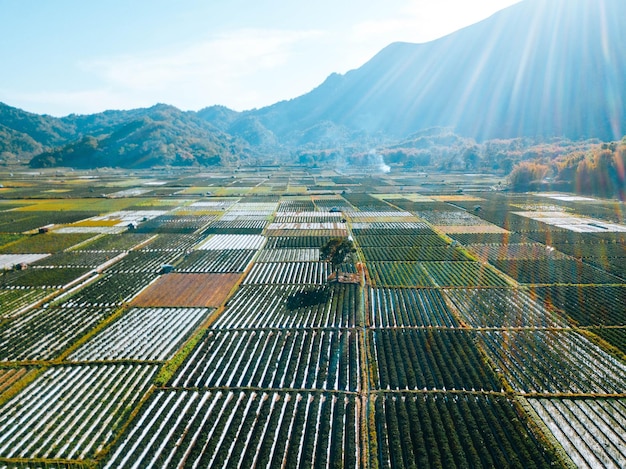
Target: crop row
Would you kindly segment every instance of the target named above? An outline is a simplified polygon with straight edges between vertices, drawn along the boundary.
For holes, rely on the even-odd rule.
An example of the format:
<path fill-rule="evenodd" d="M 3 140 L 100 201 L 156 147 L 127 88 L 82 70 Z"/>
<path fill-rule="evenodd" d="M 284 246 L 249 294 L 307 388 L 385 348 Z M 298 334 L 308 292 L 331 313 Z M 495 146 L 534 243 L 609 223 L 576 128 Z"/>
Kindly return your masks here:
<path fill-rule="evenodd" d="M 279 206 L 277 210 L 279 212 L 310 212 L 315 210 L 315 205 L 312 200 L 308 199 L 295 199 L 281 198 Z"/>
<path fill-rule="evenodd" d="M 105 468 L 150 467 L 335 467 L 356 468 L 359 461 L 358 405 L 354 397 L 339 394 L 232 391 L 199 392 L 198 391 L 157 391 L 146 404 L 145 408 L 106 464 Z"/>
<path fill-rule="evenodd" d="M 204 250 L 215 250 L 238 249 L 261 249 L 265 243 L 265 237 L 260 235 L 230 234 L 217 234 L 211 236 L 197 245 L 195 249 Z"/>
<path fill-rule="evenodd" d="M 144 252 L 155 251 L 186 251 L 192 248 L 201 238 L 201 236 L 196 234 L 158 234 L 160 235 L 153 236 L 151 241 L 140 248 L 139 250 Z"/>
<path fill-rule="evenodd" d="M 374 288 L 369 290 L 369 303 L 371 311 L 371 327 L 426 327 L 430 326 L 441 327 L 457 327 L 458 323 L 446 305 L 443 297 L 439 291 L 434 289 L 416 289 L 408 288 L 398 289 Z"/>
<path fill-rule="evenodd" d="M 0 289 L 0 320 L 12 316 L 20 310 L 46 297 L 54 292 L 48 289 L 36 288 L 29 288 L 27 289 Z"/>
<path fill-rule="evenodd" d="M 260 220 L 252 219 L 221 220 L 213 222 L 204 230 L 203 234 L 207 235 L 210 234 L 261 234 L 267 223 L 264 217 Z"/>
<path fill-rule="evenodd" d="M 474 342 L 474 336 L 466 331 L 427 329 L 394 329 L 370 331 L 369 335 L 371 352 L 376 360 L 378 372 L 377 386 L 384 390 L 452 389 L 500 391 L 501 387 L 496 377 L 484 364 Z"/>
<path fill-rule="evenodd" d="M 356 236 L 367 235 L 381 236 L 396 235 L 408 236 L 417 235 L 438 235 L 427 223 L 421 222 L 357 222 L 352 225 L 353 231 Z"/>
<path fill-rule="evenodd" d="M 257 259 L 256 262 L 320 262 L 320 249 L 318 248 L 279 249 L 266 249 L 261 250 Z"/>
<path fill-rule="evenodd" d="M 339 229 L 282 229 L 266 230 L 265 235 L 269 237 L 284 237 L 288 238 L 300 236 L 305 237 L 308 239 L 313 238 L 345 237 L 348 235 L 347 228 L 346 227 Z M 312 247 L 322 247 L 317 245 Z"/>
<path fill-rule="evenodd" d="M 301 306 L 297 305 L 291 307 L 290 298 L 309 298 L 308 291 L 305 287 L 296 285 L 256 286 L 246 286 L 240 287 L 236 294 L 227 304 L 227 308 L 215 322 L 213 327 L 219 329 L 246 328 L 279 328 L 312 327 L 339 328 L 354 327 L 364 324 L 359 314 L 361 307 L 362 298 L 357 285 L 349 284 L 326 285 L 322 295 L 312 297 L 313 301 Z"/>
<path fill-rule="evenodd" d="M 378 394 L 374 403 L 378 452 L 376 456 L 379 468 L 396 468 L 417 467 L 421 468 L 488 467 L 525 467 L 548 468 L 557 463 L 533 437 L 511 401 L 504 397 L 457 394 L 397 394 Z"/>
<path fill-rule="evenodd" d="M 322 262 L 277 262 L 275 263 L 267 262 L 265 263 L 256 263 L 252 268 L 250 272 L 244 280 L 244 284 L 248 285 L 255 284 L 322 284 L 326 283 L 328 276 L 331 272 L 331 267 L 328 263 Z"/>
<path fill-rule="evenodd" d="M 0 395 L 18 381 L 25 375 L 29 372 L 29 368 L 25 367 L 14 367 L 4 369 L 0 368 Z"/>
<path fill-rule="evenodd" d="M 70 355 L 67 359 L 76 361 L 132 359 L 143 360 L 166 360 L 177 350 L 180 345 L 190 334 L 207 316 L 211 310 L 204 308 L 133 308 L 114 323 Z"/>
<path fill-rule="evenodd" d="M 209 331 L 204 339 L 190 355 L 170 384 L 175 387 L 209 388 L 216 387 L 244 387 L 357 391 L 359 383 L 358 331 L 352 330 L 238 330 L 234 331 Z"/>
<path fill-rule="evenodd" d="M 622 353 L 626 354 L 626 327 L 621 327 L 609 328 L 602 327 L 598 328 L 589 328 L 588 330 L 604 340 L 621 351 Z"/>
<path fill-rule="evenodd" d="M 449 298 L 462 316 L 465 323 L 472 327 L 567 327 L 568 325 L 561 315 L 545 308 L 543 304 L 535 300 L 526 292 L 520 289 L 501 289 L 454 289 L 446 290 L 444 294 Z"/>
<path fill-rule="evenodd" d="M 91 251 L 112 251 L 119 252 L 129 250 L 149 240 L 154 235 L 134 233 L 124 232 L 126 233 L 114 234 L 110 234 L 98 237 L 86 244 L 80 246 L 80 250 Z"/>
<path fill-rule="evenodd" d="M 363 247 L 362 250 L 367 261 L 468 261 L 467 256 L 460 250 L 451 246 L 446 247 L 442 246 L 426 247 L 415 245 L 416 246 L 396 247 Z"/>
<path fill-rule="evenodd" d="M 187 255 L 176 267 L 176 272 L 195 273 L 228 273 L 241 272 L 245 271 L 257 251 L 250 249 L 231 249 L 227 250 L 200 250 L 194 251 Z"/>
<path fill-rule="evenodd" d="M 626 467 L 626 399 L 528 399 L 529 403 L 563 447 L 576 466 L 582 468 L 593 468 L 602 467 L 621 468 Z"/>
<path fill-rule="evenodd" d="M 122 251 L 80 251 L 68 251 L 51 255 L 34 263 L 33 267 L 41 266 L 63 268 L 75 267 L 84 267 L 95 268 L 110 261 L 119 255 Z"/>
<path fill-rule="evenodd" d="M 66 224 L 73 223 L 96 214 L 95 212 L 75 211 L 29 211 L 13 211 L 0 213 L 0 232 L 9 233 L 19 233 L 36 229 L 43 226 L 51 224 Z"/>
<path fill-rule="evenodd" d="M 593 326 L 597 325 L 616 326 L 626 325 L 626 308 L 622 307 L 626 304 L 626 286 L 604 286 L 600 287 L 592 286 L 551 286 L 549 287 L 536 287 L 531 289 L 531 293 L 537 296 L 546 304 L 563 311 L 581 326 Z"/>
<path fill-rule="evenodd" d="M 188 234 L 193 233 L 217 218 L 212 215 L 191 216 L 169 215 L 162 215 L 139 225 L 137 231 L 141 233 L 159 233 Z"/>
<path fill-rule="evenodd" d="M 0 326 L 0 360 L 5 361 L 30 360 L 44 360 L 53 358 L 75 341 L 108 316 L 114 312 L 109 308 L 54 308 L 42 308 L 31 310 Z"/>
<path fill-rule="evenodd" d="M 496 364 L 501 369 L 513 388 L 520 392 L 579 393 L 626 393 L 626 366 L 577 333 L 560 331 L 488 331 L 480 335 L 486 350 Z"/>
<path fill-rule="evenodd" d="M 307 212 L 309 213 L 277 213 L 273 221 L 274 223 L 281 224 L 316 224 L 334 222 L 339 222 L 341 219 L 341 213 L 335 213 Z"/>
<path fill-rule="evenodd" d="M 123 273 L 107 274 L 101 277 L 96 281 L 79 290 L 63 302 L 63 306 L 69 307 L 78 306 L 101 306 L 105 307 L 112 306 L 117 306 L 129 301 L 153 281 L 158 277 L 152 273 L 139 272 L 141 273 Z"/>
<path fill-rule="evenodd" d="M 110 442 L 115 430 L 127 417 L 127 412 L 141 399 L 157 369 L 157 366 L 131 365 L 82 365 L 53 367 L 47 370 L 20 393 L 0 408 L 0 458 L 15 458 L 85 459 L 91 457 L 106 444 Z"/>
<path fill-rule="evenodd" d="M 7 245 L 0 249 L 0 253 L 6 254 L 43 253 L 51 253 L 60 252 L 86 241 L 95 235 L 90 233 L 86 234 L 79 233 L 69 234 L 57 234 L 53 233 L 38 234 L 32 235 L 21 239 L 14 243 Z"/>
<path fill-rule="evenodd" d="M 268 237 L 265 249 L 284 249 L 291 248 L 295 249 L 304 248 L 314 248 L 319 249 L 327 243 L 330 237 L 323 236 L 322 237 L 301 235 L 295 236 L 291 235 L 292 236 L 274 237 Z"/>
<path fill-rule="evenodd" d="M 602 270 L 586 264 L 579 260 L 569 259 L 542 260 L 526 259 L 516 260 L 492 260 L 491 262 L 494 266 L 523 284 L 619 284 L 624 283 L 621 279 Z"/>

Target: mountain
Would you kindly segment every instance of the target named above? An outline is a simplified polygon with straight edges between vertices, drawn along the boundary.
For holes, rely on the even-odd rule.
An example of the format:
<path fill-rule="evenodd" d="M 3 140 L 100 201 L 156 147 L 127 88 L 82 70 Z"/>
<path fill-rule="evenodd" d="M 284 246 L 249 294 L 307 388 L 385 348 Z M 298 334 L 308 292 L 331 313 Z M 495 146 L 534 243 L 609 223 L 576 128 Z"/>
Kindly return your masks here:
<path fill-rule="evenodd" d="M 605 140 L 616 140 L 626 133 L 626 42 L 626 29 L 622 26 L 626 13 L 626 3 L 622 0 L 526 0 L 499 12 L 487 19 L 442 38 L 425 44 L 394 43 L 384 49 L 363 66 L 344 75 L 333 74 L 322 84 L 308 94 L 251 112 L 260 122 L 282 139 L 295 130 L 302 131 L 324 121 L 352 129 L 403 137 L 424 128 L 439 126 L 453 128 L 456 133 L 476 139 L 526 137 L 540 138 L 563 136 L 574 140 L 595 137 Z"/>
<path fill-rule="evenodd" d="M 156 165 L 226 164 L 246 160 L 316 160 L 319 155 L 367 154 L 374 148 L 404 164 L 411 164 L 410 158 L 424 162 L 444 159 L 471 166 L 475 143 L 498 139 L 522 139 L 525 146 L 554 139 L 618 141 L 626 134 L 626 53 L 626 28 L 622 28 L 626 14 L 625 0 L 524 0 L 478 23 L 434 41 L 422 44 L 392 43 L 362 66 L 343 75 L 333 74 L 314 90 L 297 98 L 256 110 L 237 112 L 222 106 L 211 106 L 196 112 L 184 112 L 162 103 L 149 108 L 56 118 L 33 114 L 0 103 L 0 159 L 30 159 L 32 167 L 66 165 L 79 167 L 106 166 L 141 167 Z"/>
<path fill-rule="evenodd" d="M 68 144 L 40 153 L 29 162 L 32 167 L 72 166 L 78 168 L 91 168 L 104 166 L 134 168 L 143 168 L 159 165 L 169 165 L 186 166 L 197 164 L 204 165 L 215 165 L 232 163 L 246 154 L 246 147 L 242 142 L 216 129 L 192 112 L 183 112 L 174 107 L 160 104 L 147 109 L 141 109 L 129 111 L 108 111 L 104 113 L 86 116 L 69 116 L 61 120 L 75 127 L 77 138 Z"/>

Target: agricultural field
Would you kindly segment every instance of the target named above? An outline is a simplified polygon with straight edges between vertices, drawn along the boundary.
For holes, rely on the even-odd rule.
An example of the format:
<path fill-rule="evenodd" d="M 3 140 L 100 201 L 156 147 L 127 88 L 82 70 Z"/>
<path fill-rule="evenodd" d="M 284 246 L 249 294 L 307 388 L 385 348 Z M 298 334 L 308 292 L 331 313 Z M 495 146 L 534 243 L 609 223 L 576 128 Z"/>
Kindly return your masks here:
<path fill-rule="evenodd" d="M 567 194 L 512 194 L 491 190 L 492 180 L 457 174 L 436 179 L 402 173 L 341 175 L 329 170 L 286 171 L 261 168 L 219 173 L 190 170 L 100 174 L 77 172 L 39 188 L 33 175 L 14 178 L 12 189 L 0 192 L 0 468 L 247 467 L 375 468 L 434 467 L 626 467 L 626 228 L 623 203 L 573 198 Z M 323 258 L 324 246 L 333 236 L 351 239 L 354 250 L 336 262 Z M 99 182 L 95 194 L 86 190 L 94 176 Z"/>

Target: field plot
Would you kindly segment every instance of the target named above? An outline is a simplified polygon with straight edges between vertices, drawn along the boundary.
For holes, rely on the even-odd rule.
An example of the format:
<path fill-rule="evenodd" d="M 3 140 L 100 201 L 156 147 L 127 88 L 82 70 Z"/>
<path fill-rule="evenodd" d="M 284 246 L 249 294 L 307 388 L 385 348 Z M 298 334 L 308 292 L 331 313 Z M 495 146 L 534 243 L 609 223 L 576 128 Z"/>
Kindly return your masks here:
<path fill-rule="evenodd" d="M 463 245 L 481 244 L 499 245 L 520 244 L 528 241 L 517 233 L 504 232 L 506 233 L 450 233 L 449 236 Z"/>
<path fill-rule="evenodd" d="M 243 283 L 246 285 L 257 284 L 315 284 L 320 285 L 325 284 L 332 270 L 329 263 L 321 262 L 269 262 L 265 263 L 256 263 L 252 268 Z"/>
<path fill-rule="evenodd" d="M 92 251 L 113 251 L 117 252 L 130 250 L 135 247 L 147 241 L 155 235 L 132 233 L 121 233 L 119 234 L 112 234 L 99 237 L 80 247 L 81 250 Z"/>
<path fill-rule="evenodd" d="M 523 416 L 517 412 L 511 401 L 501 396 L 481 396 L 461 394 L 450 395 L 440 394 L 392 394 L 380 393 L 374 401 L 378 453 L 374 455 L 380 468 L 435 467 L 443 468 L 462 467 L 526 467 L 549 468 L 554 462 L 528 430 Z"/>
<path fill-rule="evenodd" d="M 86 365 L 82 366 L 61 366 L 48 369 L 20 393 L 0 408 L 0 458 L 39 458 L 85 460 L 93 457 L 105 444 L 110 443 L 116 427 L 122 423 L 127 416 L 127 412 L 136 404 L 147 389 L 158 367 L 149 365 Z"/>
<path fill-rule="evenodd" d="M 578 468 L 591 468 L 604 467 L 616 469 L 626 467 L 626 399 L 557 399 L 528 399 L 529 403 L 564 448 Z"/>
<path fill-rule="evenodd" d="M 202 250 L 215 250 L 238 249 L 261 249 L 264 245 L 266 241 L 266 237 L 259 235 L 217 234 L 208 238 L 197 245 L 195 249 Z"/>
<path fill-rule="evenodd" d="M 142 224 L 138 227 L 137 231 L 141 233 L 159 233 L 182 234 L 190 234 L 195 232 L 206 226 L 207 224 L 216 219 L 216 216 L 209 215 L 197 216 L 186 216 L 169 214 L 159 216 Z"/>
<path fill-rule="evenodd" d="M 532 294 L 538 297 L 551 307 L 556 308 L 564 312 L 580 326 L 626 326 L 626 286 L 603 287 L 589 286 L 550 286 L 548 287 L 535 287 L 530 290 Z"/>
<path fill-rule="evenodd" d="M 357 327 L 363 324 L 363 319 L 360 312 L 362 308 L 362 298 L 357 285 L 349 284 L 334 284 L 327 286 L 325 290 L 324 301 L 314 304 L 296 307 L 291 310 L 288 306 L 290 297 L 297 297 L 309 291 L 306 287 L 294 285 L 258 286 L 242 286 L 228 303 L 227 308 L 212 326 L 217 329 L 250 328 L 309 328 L 313 327 L 334 328 L 350 328 Z"/>
<path fill-rule="evenodd" d="M 39 308 L 20 315 L 14 319 L 0 326 L 0 360 L 5 361 L 30 360 L 47 360 L 55 357 L 75 341 L 104 319 L 113 313 L 113 309 L 105 308 Z"/>
<path fill-rule="evenodd" d="M 72 267 L 70 268 L 33 268 L 17 271 L 7 271 L 0 275 L 0 288 L 6 289 L 15 288 L 40 288 L 59 289 L 88 273 L 91 269 L 87 267 Z"/>
<path fill-rule="evenodd" d="M 16 314 L 21 310 L 45 298 L 50 295 L 55 293 L 55 289 L 37 288 L 13 289 L 0 289 L 0 320 L 10 317 Z"/>
<path fill-rule="evenodd" d="M 0 213 L 0 232 L 9 233 L 19 233 L 33 230 L 48 225 L 53 224 L 57 225 L 76 222 L 82 219 L 97 214 L 92 212 L 50 211 L 12 211 L 10 212 L 4 212 Z"/>
<path fill-rule="evenodd" d="M 604 271 L 573 259 L 538 260 L 530 259 L 518 259 L 516 260 L 491 260 L 491 264 L 519 282 L 525 284 L 607 284 L 619 284 L 624 283 L 621 279 Z"/>
<path fill-rule="evenodd" d="M 140 360 L 167 360 L 199 324 L 207 317 L 211 310 L 204 308 L 133 308 L 123 316 L 69 356 L 68 360 L 80 361 L 133 359 Z"/>
<path fill-rule="evenodd" d="M 23 238 L 14 243 L 7 245 L 0 249 L 0 253 L 7 254 L 24 254 L 47 253 L 53 253 L 62 251 L 96 236 L 90 232 L 86 234 L 82 233 L 64 234 L 46 233 L 33 235 Z"/>
<path fill-rule="evenodd" d="M 368 262 L 367 267 L 370 279 L 373 287 L 411 287 L 434 286 L 428 275 L 418 262 Z"/>
<path fill-rule="evenodd" d="M 383 248 L 406 247 L 414 247 L 419 248 L 447 246 L 449 243 L 439 235 L 388 235 L 361 235 L 357 236 L 358 244 L 363 248 Z"/>
<path fill-rule="evenodd" d="M 132 305 L 138 307 L 217 307 L 221 305 L 237 282 L 241 275 L 236 273 L 226 274 L 183 274 L 172 273 L 162 276 L 133 300 Z"/>
<path fill-rule="evenodd" d="M 395 327 L 458 327 L 458 323 L 446 305 L 443 297 L 439 291 L 434 289 L 420 289 L 404 288 L 400 289 L 378 288 L 370 288 L 369 293 L 369 303 L 371 311 L 371 318 L 370 323 L 372 327 L 382 328 Z"/>
<path fill-rule="evenodd" d="M 265 219 L 259 220 L 252 220 L 248 219 L 240 220 L 226 220 L 222 219 L 211 223 L 203 233 L 204 235 L 213 234 L 261 234 L 268 223 Z"/>
<path fill-rule="evenodd" d="M 497 274 L 490 268 L 476 262 L 421 262 L 422 266 L 438 287 L 498 287 L 509 286 L 508 282 Z"/>
<path fill-rule="evenodd" d="M 359 387 L 359 364 L 358 331 L 354 330 L 248 330 L 226 331 L 211 330 L 191 354 L 171 382 L 169 386 L 189 388 L 242 387 L 333 390 L 357 391 Z"/>
<path fill-rule="evenodd" d="M 202 250 L 194 251 L 187 255 L 176 267 L 176 272 L 191 273 L 227 273 L 244 272 L 257 252 L 257 250 L 243 249 L 230 249 L 226 250 Z"/>
<path fill-rule="evenodd" d="M 443 292 L 452 302 L 463 318 L 464 322 L 472 328 L 524 327 L 547 328 L 569 327 L 569 325 L 562 315 L 546 309 L 542 303 L 533 299 L 527 292 L 519 289 L 451 289 Z"/>
<path fill-rule="evenodd" d="M 556 331 L 487 331 L 479 334 L 486 350 L 516 391 L 528 393 L 626 393 L 626 365 L 611 356 L 582 336 L 574 332 Z"/>
<path fill-rule="evenodd" d="M 181 257 L 183 253 L 179 251 L 152 251 L 148 252 L 136 251 L 132 251 L 122 259 L 111 266 L 106 272 L 119 273 L 134 273 L 145 272 L 160 273 L 162 265 L 169 265 L 174 263 Z"/>
<path fill-rule="evenodd" d="M 473 340 L 475 336 L 467 331 L 407 329 L 370 330 L 369 339 L 371 354 L 375 357 L 378 373 L 378 380 L 375 385 L 384 390 L 418 390 L 422 389 L 435 390 L 477 390 L 500 391 L 501 386 L 496 377 L 483 362 Z"/>
<path fill-rule="evenodd" d="M 0 254 L 0 271 L 13 269 L 16 266 L 24 264 L 31 264 L 44 258 L 48 256 L 48 254 Z"/>
<path fill-rule="evenodd" d="M 201 236 L 194 234 L 195 235 L 183 234 L 160 234 L 156 236 L 152 236 L 152 240 L 148 243 L 142 246 L 137 250 L 146 252 L 151 251 L 173 251 L 178 250 L 183 251 L 188 250 L 198 242 Z"/>
<path fill-rule="evenodd" d="M 267 248 L 260 251 L 259 255 L 255 262 L 316 262 L 320 261 L 320 250 L 317 248 L 283 249 L 267 249 Z"/>
<path fill-rule="evenodd" d="M 153 394 L 136 422 L 106 464 L 105 468 L 156 467 L 332 467 L 356 468 L 359 464 L 359 404 L 353 395 L 301 392 L 210 391 L 202 392 L 178 390 L 174 391 L 159 391 Z"/>
<path fill-rule="evenodd" d="M 482 261 L 503 260 L 527 259 L 536 260 L 563 259 L 570 259 L 568 256 L 556 250 L 552 247 L 548 247 L 542 244 L 536 243 L 524 243 L 514 244 L 510 243 L 501 245 L 485 244 L 476 244 L 468 246 L 472 253 L 476 254 Z"/>
<path fill-rule="evenodd" d="M 460 250 L 451 246 L 430 246 L 426 247 L 418 246 L 406 247 L 363 247 L 362 251 L 367 261 L 440 261 L 466 261 L 470 259 Z"/>
<path fill-rule="evenodd" d="M 284 249 L 291 248 L 295 249 L 300 248 L 314 248 L 318 249 L 325 245 L 331 237 L 327 236 L 320 236 L 296 235 L 295 237 L 293 232 L 290 236 L 272 237 L 268 237 L 265 249 Z"/>
<path fill-rule="evenodd" d="M 158 277 L 154 274 L 150 273 L 117 273 L 115 274 L 108 274 L 101 277 L 96 281 L 86 286 L 72 295 L 63 302 L 62 306 L 66 307 L 81 306 L 94 306 L 107 307 L 120 306 L 124 303 L 129 301 Z"/>
<path fill-rule="evenodd" d="M 352 224 L 352 230 L 355 236 L 368 235 L 379 236 L 402 235 L 406 236 L 425 235 L 433 235 L 437 236 L 437 234 L 427 223 L 421 222 L 358 222 Z"/>
<path fill-rule="evenodd" d="M 109 251 L 68 251 L 52 255 L 35 262 L 34 267 L 77 268 L 86 267 L 91 268 L 95 268 L 100 266 L 115 259 L 121 252 Z"/>

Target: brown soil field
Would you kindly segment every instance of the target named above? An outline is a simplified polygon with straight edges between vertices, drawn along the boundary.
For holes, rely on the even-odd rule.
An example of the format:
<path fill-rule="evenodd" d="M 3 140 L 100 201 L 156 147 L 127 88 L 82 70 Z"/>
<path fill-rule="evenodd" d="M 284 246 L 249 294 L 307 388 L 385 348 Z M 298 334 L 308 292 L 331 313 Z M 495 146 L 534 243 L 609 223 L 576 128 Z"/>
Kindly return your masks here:
<path fill-rule="evenodd" d="M 241 276 L 241 274 L 183 274 L 171 273 L 161 277 L 134 299 L 131 306 L 144 307 L 217 307 L 221 305 Z"/>

